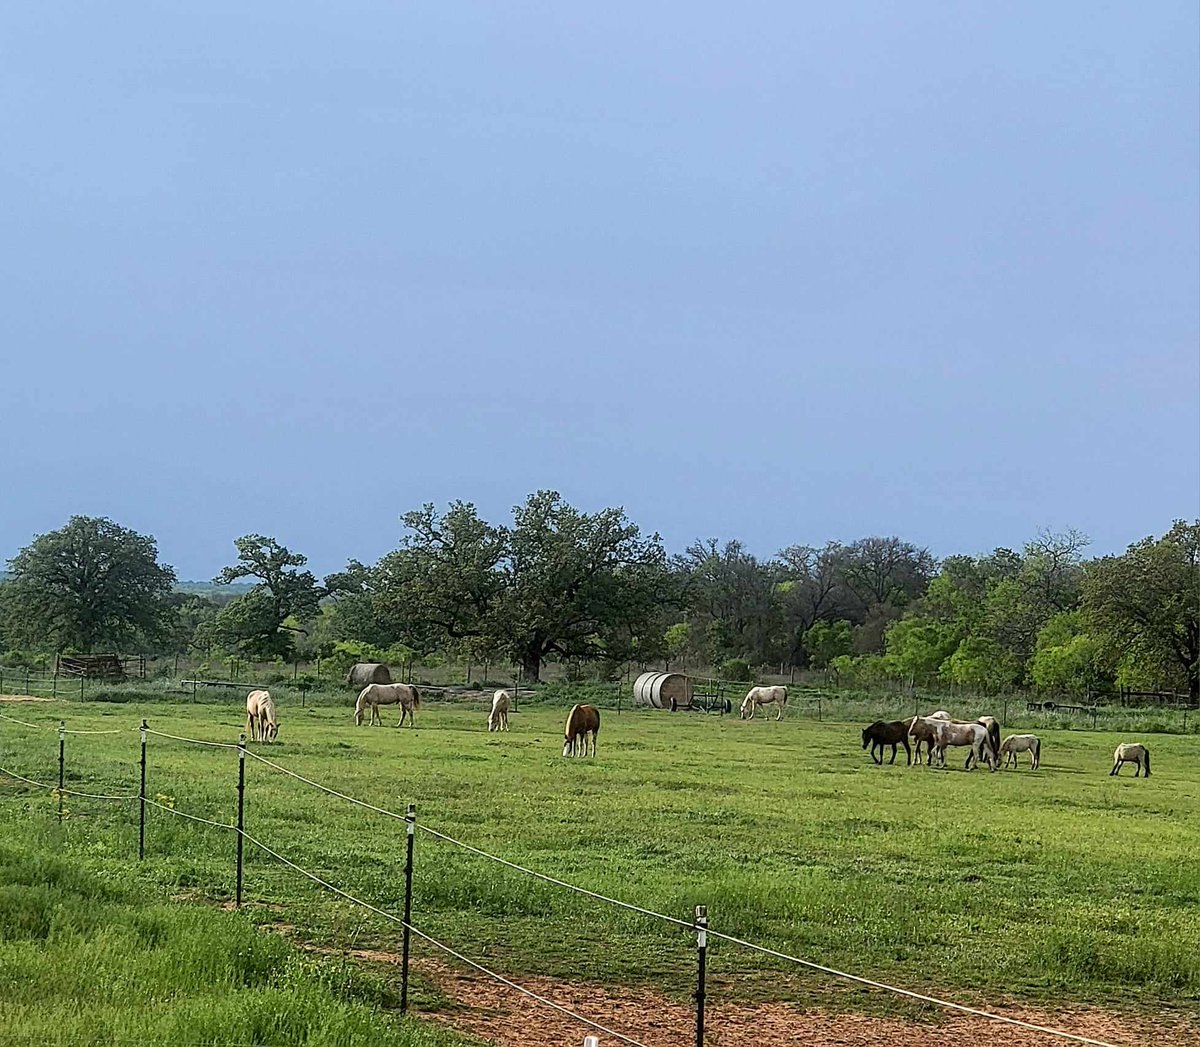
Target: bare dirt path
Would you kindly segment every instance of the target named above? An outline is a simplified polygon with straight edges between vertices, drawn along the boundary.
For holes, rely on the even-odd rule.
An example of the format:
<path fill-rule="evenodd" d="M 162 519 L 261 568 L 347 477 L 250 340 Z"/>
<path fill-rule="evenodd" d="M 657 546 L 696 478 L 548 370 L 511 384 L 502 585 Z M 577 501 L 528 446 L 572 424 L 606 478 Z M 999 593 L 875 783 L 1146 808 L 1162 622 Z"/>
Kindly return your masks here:
<path fill-rule="evenodd" d="M 803 1044 L 849 1047 L 902 1043 L 909 1047 L 941 1047 L 971 1044 L 997 1036 L 1006 1047 L 1036 1047 L 1069 1041 L 983 1019 L 949 1013 L 939 1022 L 800 1009 L 784 1003 L 733 1004 L 718 1002 L 706 1008 L 706 1044 L 715 1047 L 780 1047 Z M 561 1047 L 581 1043 L 592 1030 L 497 982 L 424 958 L 413 965 L 458 1006 L 424 1015 L 504 1047 Z M 568 1009 L 587 1016 L 649 1047 L 674 1047 L 694 1043 L 694 1017 L 690 1006 L 645 989 L 612 988 L 524 976 L 514 981 Z M 1051 1011 L 1003 1007 L 1004 1015 L 1125 1047 L 1193 1047 L 1200 1042 L 1200 1025 L 1184 1018 L 1115 1013 L 1088 1006 Z M 352 954 L 376 962 L 398 963 L 395 954 L 359 949 Z M 614 1047 L 622 1041 L 600 1034 L 601 1047 Z"/>
<path fill-rule="evenodd" d="M 0 702 L 24 703 L 45 702 L 50 702 L 55 699 L 33 696 L 9 694 L 0 694 Z"/>

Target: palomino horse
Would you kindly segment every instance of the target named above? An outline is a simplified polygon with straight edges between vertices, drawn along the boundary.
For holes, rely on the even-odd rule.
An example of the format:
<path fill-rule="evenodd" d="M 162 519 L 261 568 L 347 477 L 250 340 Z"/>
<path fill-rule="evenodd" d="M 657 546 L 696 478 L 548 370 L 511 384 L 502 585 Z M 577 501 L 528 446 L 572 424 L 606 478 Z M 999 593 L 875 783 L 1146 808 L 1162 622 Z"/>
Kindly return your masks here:
<path fill-rule="evenodd" d="M 1138 743 L 1123 743 L 1118 745 L 1114 753 L 1114 764 L 1109 776 L 1117 775 L 1121 766 L 1124 762 L 1131 762 L 1136 765 L 1135 777 L 1141 776 L 1149 778 L 1150 774 L 1150 755 L 1147 748 L 1143 745 Z"/>
<path fill-rule="evenodd" d="M 246 729 L 247 734 L 252 741 L 259 740 L 268 742 L 276 740 L 278 729 L 277 717 L 274 703 L 268 691 L 264 690 L 255 690 L 249 693 L 246 703 L 247 714 Z"/>
<path fill-rule="evenodd" d="M 1025 734 L 1021 735 L 1010 735 L 1003 740 L 999 750 L 1000 754 L 1005 756 L 1004 766 L 1007 767 L 1011 764 L 1019 767 L 1018 753 L 1023 752 L 1030 752 L 1030 770 L 1036 770 L 1040 765 L 1040 740 L 1036 735 Z"/>
<path fill-rule="evenodd" d="M 596 741 L 600 725 L 599 711 L 593 706 L 585 704 L 577 704 L 570 710 L 565 727 L 564 738 L 563 756 L 588 755 L 588 736 L 591 736 L 591 754 L 594 758 L 596 752 Z"/>
<path fill-rule="evenodd" d="M 370 725 L 377 725 L 381 723 L 378 709 L 379 705 L 388 705 L 399 704 L 401 711 L 401 715 L 397 726 L 402 726 L 405 718 L 409 718 L 410 726 L 415 726 L 415 710 L 420 708 L 419 694 L 415 686 L 408 684 L 394 683 L 392 684 L 370 684 L 363 688 L 358 697 L 355 708 L 355 724 L 361 725 L 366 708 L 370 708 Z"/>
<path fill-rule="evenodd" d="M 957 723 L 939 720 L 934 722 L 935 740 L 935 749 L 940 765 L 945 767 L 945 751 L 948 746 L 969 746 L 970 750 L 966 763 L 966 768 L 970 767 L 973 759 L 977 763 L 985 760 L 992 771 L 998 770 L 999 764 L 998 754 L 992 745 L 988 728 L 978 723 Z M 930 757 L 929 766 L 934 764 Z"/>
<path fill-rule="evenodd" d="M 897 753 L 897 745 L 903 745 L 906 752 L 907 763 L 911 765 L 912 759 L 908 738 L 910 720 L 888 722 L 876 721 L 862 731 L 862 748 L 866 749 L 870 743 L 872 760 L 879 765 L 883 765 L 883 752 L 886 745 L 891 745 L 892 753 L 889 763 L 894 764 Z"/>
<path fill-rule="evenodd" d="M 508 716 L 511 698 L 510 693 L 502 689 L 495 692 L 490 713 L 488 719 L 488 732 L 508 731 Z"/>
<path fill-rule="evenodd" d="M 740 719 L 753 719 L 757 708 L 771 704 L 777 704 L 778 713 L 776 719 L 782 721 L 787 700 L 787 687 L 780 685 L 774 686 L 761 686 L 755 687 L 750 690 L 741 704 L 740 711 Z"/>

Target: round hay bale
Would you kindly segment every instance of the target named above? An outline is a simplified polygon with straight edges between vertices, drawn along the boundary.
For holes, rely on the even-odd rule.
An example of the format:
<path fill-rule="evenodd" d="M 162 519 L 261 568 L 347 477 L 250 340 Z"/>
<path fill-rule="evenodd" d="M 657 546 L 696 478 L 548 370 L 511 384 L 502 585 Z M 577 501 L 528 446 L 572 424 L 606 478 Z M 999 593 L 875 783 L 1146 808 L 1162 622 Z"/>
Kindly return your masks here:
<path fill-rule="evenodd" d="M 644 672 L 636 680 L 633 688 L 634 704 L 672 710 L 690 708 L 692 704 L 692 690 L 690 678 L 682 674 L 663 672 Z"/>
<path fill-rule="evenodd" d="M 389 684 L 393 681 L 388 665 L 380 663 L 356 663 L 349 671 L 346 682 L 348 686 L 360 690 L 370 684 Z"/>

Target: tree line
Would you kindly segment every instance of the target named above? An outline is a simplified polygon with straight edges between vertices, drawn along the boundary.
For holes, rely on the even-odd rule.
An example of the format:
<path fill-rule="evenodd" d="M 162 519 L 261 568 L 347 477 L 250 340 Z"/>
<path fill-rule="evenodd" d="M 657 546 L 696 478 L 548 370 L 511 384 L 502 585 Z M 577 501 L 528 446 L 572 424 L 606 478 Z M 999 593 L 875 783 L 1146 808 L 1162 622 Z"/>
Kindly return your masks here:
<path fill-rule="evenodd" d="M 1020 548 L 936 559 L 928 550 L 893 536 L 787 547 L 771 558 L 758 558 L 737 541 L 702 540 L 671 556 L 658 534 L 645 534 L 619 507 L 584 513 L 553 492 L 541 490 L 513 509 L 511 521 L 491 523 L 466 501 L 408 511 L 400 546 L 371 566 L 354 560 L 321 580 L 306 569 L 306 558 L 269 536 L 249 535 L 235 539 L 233 561 L 213 581 L 220 586 L 242 583 L 237 595 L 179 593 L 173 568 L 159 562 L 155 540 L 103 518 L 75 516 L 61 529 L 35 538 L 9 561 L 9 575 L 0 585 L 0 649 L 227 654 L 258 660 L 328 657 L 339 652 L 403 660 L 440 654 L 518 664 L 533 682 L 551 660 L 589 667 L 604 678 L 629 663 L 716 667 L 732 678 L 752 665 L 777 664 L 822 670 L 846 686 L 868 687 L 889 681 L 993 691 L 1026 685 L 1071 694 L 1115 688 L 1182 690 L 1200 698 L 1200 522 L 1176 521 L 1165 534 L 1136 542 L 1122 555 L 1087 559 L 1088 538 L 1076 531 L 1038 534 Z"/>

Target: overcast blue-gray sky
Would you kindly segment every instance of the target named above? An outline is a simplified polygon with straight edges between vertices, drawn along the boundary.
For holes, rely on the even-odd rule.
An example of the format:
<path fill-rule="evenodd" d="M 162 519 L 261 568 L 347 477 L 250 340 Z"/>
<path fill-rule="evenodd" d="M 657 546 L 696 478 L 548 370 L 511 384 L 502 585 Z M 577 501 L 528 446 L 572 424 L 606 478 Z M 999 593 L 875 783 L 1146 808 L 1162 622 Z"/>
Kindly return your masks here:
<path fill-rule="evenodd" d="M 1041 528 L 1079 527 L 1106 553 L 1200 511 L 1200 20 L 1195 2 L 1083 3 L 301 3 L 9 3 L 0 11 L 0 411 L 0 558 L 77 513 L 105 515 L 153 536 L 183 577 L 209 577 L 232 558 L 234 536 L 259 531 L 308 554 L 318 573 L 395 547 L 404 509 L 462 497 L 498 521 L 532 489 L 553 488 L 588 510 L 615 503 L 677 550 L 697 536 L 738 537 L 768 556 L 783 545 L 895 533 L 944 554 L 1020 545 Z"/>

